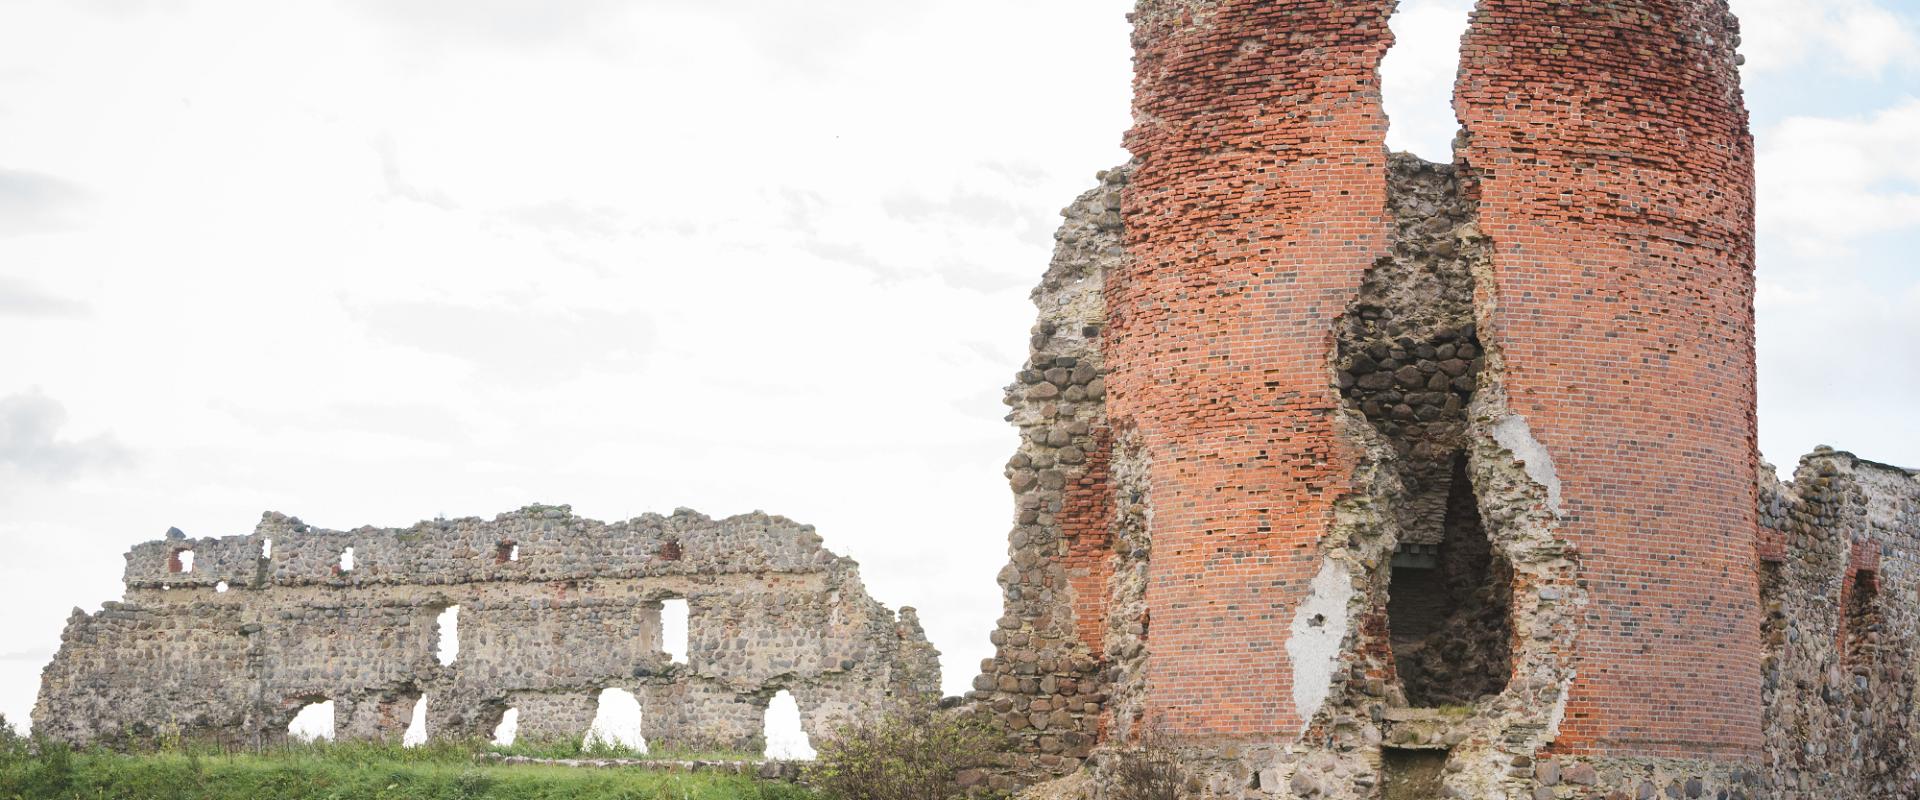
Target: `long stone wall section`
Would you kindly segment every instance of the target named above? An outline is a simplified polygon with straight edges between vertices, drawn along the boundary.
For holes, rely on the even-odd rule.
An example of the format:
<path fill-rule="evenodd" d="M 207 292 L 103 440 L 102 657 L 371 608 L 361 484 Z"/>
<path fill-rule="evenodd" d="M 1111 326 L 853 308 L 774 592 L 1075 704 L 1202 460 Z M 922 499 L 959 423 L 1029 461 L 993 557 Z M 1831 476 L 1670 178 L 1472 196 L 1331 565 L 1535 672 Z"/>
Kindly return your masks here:
<path fill-rule="evenodd" d="M 642 701 L 643 734 L 652 745 L 757 749 L 767 702 L 780 689 L 795 695 L 809 736 L 825 736 L 837 722 L 897 703 L 929 703 L 939 695 L 939 666 L 911 608 L 895 615 L 866 594 L 853 561 L 826 551 L 812 527 L 760 513 L 716 520 L 686 510 L 610 524 L 575 517 L 566 507 L 532 507 L 497 517 L 430 521 L 403 529 L 324 530 L 269 512 L 251 535 L 192 539 L 177 535 L 136 546 L 127 554 L 126 597 L 91 615 L 75 610 L 54 661 L 45 669 L 35 730 L 78 745 L 184 737 L 259 744 L 282 738 L 292 717 L 310 702 L 333 701 L 338 738 L 398 740 L 423 695 L 430 738 L 488 737 L 508 709 L 518 709 L 521 737 L 576 738 L 587 732 L 602 689 L 627 689 Z M 676 664 L 663 649 L 661 607 L 672 598 L 688 603 L 688 653 Z M 437 660 L 440 613 L 457 605 L 458 656 L 447 666 Z"/>

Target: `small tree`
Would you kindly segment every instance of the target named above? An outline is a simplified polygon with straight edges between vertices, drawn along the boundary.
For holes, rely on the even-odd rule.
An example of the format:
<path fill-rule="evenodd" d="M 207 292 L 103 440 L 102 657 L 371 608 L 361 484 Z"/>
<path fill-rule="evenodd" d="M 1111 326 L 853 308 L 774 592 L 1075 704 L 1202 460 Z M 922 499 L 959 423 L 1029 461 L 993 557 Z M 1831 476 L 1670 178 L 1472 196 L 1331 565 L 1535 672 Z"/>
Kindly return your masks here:
<path fill-rule="evenodd" d="M 1162 732 L 1156 730 L 1150 732 L 1134 747 L 1115 751 L 1107 757 L 1108 788 L 1105 795 L 1106 800 L 1178 800 L 1186 777 L 1177 752 Z"/>
<path fill-rule="evenodd" d="M 990 766 L 1003 745 L 1003 739 L 980 720 L 970 715 L 924 711 L 900 711 L 841 727 L 818 748 L 817 759 L 805 772 L 806 779 L 830 796 L 842 800 L 947 800 L 968 795 L 969 790 L 960 784 L 961 772 Z"/>
<path fill-rule="evenodd" d="M 27 748 L 27 742 L 6 718 L 4 714 L 0 714 L 0 759 L 10 759 L 25 755 Z"/>

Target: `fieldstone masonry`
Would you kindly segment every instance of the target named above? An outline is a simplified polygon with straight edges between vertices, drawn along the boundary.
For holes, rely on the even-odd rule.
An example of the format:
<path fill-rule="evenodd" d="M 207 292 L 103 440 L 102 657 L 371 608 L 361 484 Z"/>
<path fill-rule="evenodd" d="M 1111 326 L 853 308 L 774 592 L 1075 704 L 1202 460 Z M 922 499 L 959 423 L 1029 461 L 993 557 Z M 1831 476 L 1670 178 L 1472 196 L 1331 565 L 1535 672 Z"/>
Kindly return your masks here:
<path fill-rule="evenodd" d="M 291 718 L 310 702 L 333 701 L 338 738 L 398 740 L 419 698 L 426 697 L 427 734 L 435 739 L 489 736 L 509 708 L 518 709 L 520 737 L 577 738 L 587 732 L 602 689 L 629 689 L 642 703 L 643 736 L 654 746 L 759 750 L 767 702 L 783 688 L 796 697 L 807 734 L 822 737 L 836 721 L 898 703 L 930 703 L 939 696 L 939 664 L 910 607 L 893 614 L 867 595 L 853 561 L 826 551 L 812 527 L 759 513 L 717 520 L 686 510 L 610 524 L 575 517 L 567 507 L 533 506 L 492 519 L 435 520 L 403 529 L 324 530 L 269 512 L 250 536 L 190 539 L 178 533 L 134 547 L 127 555 L 126 597 L 91 615 L 75 610 L 54 661 L 46 668 L 35 714 L 35 731 L 77 744 L 133 742 L 175 737 L 257 745 L 284 737 Z M 669 598 L 688 602 L 688 653 L 676 664 L 662 648 L 661 609 Z M 437 659 L 440 614 L 457 605 L 458 656 L 446 666 Z"/>
<path fill-rule="evenodd" d="M 1023 441 L 1006 472 L 1017 499 L 1001 617 L 970 701 L 1011 733 L 1018 747 L 984 783 L 1046 797 L 1113 796 L 1127 752 L 1150 745 L 1179 755 L 1189 796 L 1227 798 L 1603 800 L 1920 798 L 1920 764 L 1911 757 L 1920 637 L 1920 477 L 1823 448 L 1785 484 L 1759 458 L 1754 438 L 1752 146 L 1738 80 L 1738 26 L 1722 0 L 1580 3 L 1480 0 L 1464 40 L 1454 106 L 1463 126 L 1450 165 L 1386 152 L 1377 67 L 1391 40 L 1392 0 L 1138 0 L 1132 159 L 1067 208 L 1052 264 L 1038 290 L 1031 360 L 1006 395 Z"/>

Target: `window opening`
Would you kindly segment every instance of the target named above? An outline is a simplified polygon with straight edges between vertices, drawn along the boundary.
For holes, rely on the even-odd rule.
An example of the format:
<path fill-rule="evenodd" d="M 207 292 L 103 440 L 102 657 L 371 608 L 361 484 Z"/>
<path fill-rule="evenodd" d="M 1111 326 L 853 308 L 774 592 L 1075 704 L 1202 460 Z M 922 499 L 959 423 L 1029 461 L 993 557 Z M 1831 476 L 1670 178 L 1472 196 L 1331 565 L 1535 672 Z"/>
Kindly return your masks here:
<path fill-rule="evenodd" d="M 288 734 L 290 738 L 300 741 L 334 741 L 334 728 L 335 706 L 332 700 L 311 701 L 299 710 L 289 723 Z"/>
<path fill-rule="evenodd" d="M 273 541 L 271 538 L 263 540 L 260 557 L 263 559 L 272 559 Z"/>
<path fill-rule="evenodd" d="M 502 746 L 512 746 L 517 738 L 519 709 L 510 707 L 503 714 L 492 735 L 492 740 L 495 745 Z"/>
<path fill-rule="evenodd" d="M 765 744 L 764 757 L 771 760 L 813 760 L 817 754 L 804 730 L 797 701 L 789 691 L 781 689 L 770 699 L 763 722 L 763 732 Z"/>
<path fill-rule="evenodd" d="M 338 567 L 340 572 L 351 572 L 355 567 L 355 559 L 354 548 L 350 546 L 344 549 L 339 559 Z"/>
<path fill-rule="evenodd" d="M 168 568 L 171 573 L 192 573 L 194 566 L 195 551 L 189 549 L 174 550 L 169 559 Z"/>
<path fill-rule="evenodd" d="M 618 688 L 601 690 L 595 717 L 585 738 L 585 745 L 591 749 L 606 749 L 646 753 L 647 745 L 642 734 L 642 707 L 632 691 Z"/>
<path fill-rule="evenodd" d="M 410 719 L 402 738 L 402 745 L 408 747 L 414 747 L 426 743 L 427 737 L 426 713 L 427 709 L 427 697 L 423 694 L 417 699 L 412 708 Z"/>
<path fill-rule="evenodd" d="M 216 593 L 226 593 L 229 589 L 229 584 L 223 580 L 216 583 L 215 588 Z"/>
<path fill-rule="evenodd" d="M 496 563 L 506 563 L 518 561 L 520 552 L 519 546 L 516 541 L 506 540 L 498 543 L 496 547 Z"/>
<path fill-rule="evenodd" d="M 687 600 L 675 598 L 663 601 L 661 613 L 662 648 L 669 656 L 673 663 L 682 664 L 688 663 L 690 608 Z"/>
<path fill-rule="evenodd" d="M 442 666 L 451 666 L 457 658 L 460 650 L 458 627 L 460 606 L 456 604 L 446 608 L 437 616 L 435 624 L 435 654 L 438 661 Z"/>

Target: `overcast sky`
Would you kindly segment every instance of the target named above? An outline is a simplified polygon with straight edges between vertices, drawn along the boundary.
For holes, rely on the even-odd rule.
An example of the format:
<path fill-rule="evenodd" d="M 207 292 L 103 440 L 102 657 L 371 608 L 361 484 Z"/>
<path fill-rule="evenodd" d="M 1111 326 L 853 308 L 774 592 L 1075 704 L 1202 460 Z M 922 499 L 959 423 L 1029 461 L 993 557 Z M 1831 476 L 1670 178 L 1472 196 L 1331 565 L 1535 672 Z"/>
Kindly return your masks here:
<path fill-rule="evenodd" d="M 1121 160 L 1130 78 L 1126 0 L 733 0 L 376 0 L 324 3 L 133 0 L 0 1 L 0 605 L 0 714 L 24 720 L 68 612 L 119 597 L 123 551 L 176 525 L 195 536 L 246 534 L 268 508 L 330 528 L 495 514 L 539 501 L 609 521 L 684 506 L 720 516 L 760 509 L 816 524 L 832 549 L 859 558 L 872 593 L 891 606 L 916 605 L 944 659 L 948 691 L 963 691 L 988 647 L 1012 502 L 999 469 L 1016 444 L 999 393 L 1023 359 L 1033 312 L 1026 294 L 1046 266 L 1058 209 Z M 1733 0 L 1745 20 L 1746 83 L 1761 155 L 1760 347 L 1762 447 L 1781 466 L 1822 441 L 1886 462 L 1920 465 L 1912 398 L 1920 395 L 1920 157 L 1920 0 Z M 1466 0 L 1407 0 L 1385 76 L 1394 145 L 1444 159 L 1453 124 L 1446 106 Z"/>

